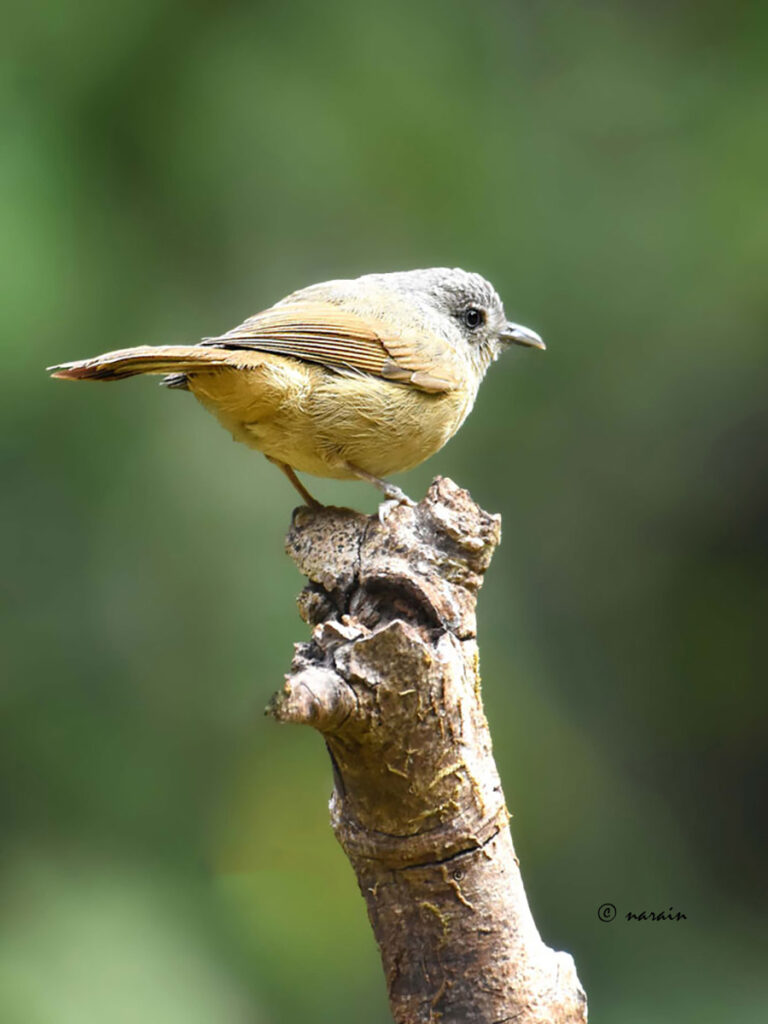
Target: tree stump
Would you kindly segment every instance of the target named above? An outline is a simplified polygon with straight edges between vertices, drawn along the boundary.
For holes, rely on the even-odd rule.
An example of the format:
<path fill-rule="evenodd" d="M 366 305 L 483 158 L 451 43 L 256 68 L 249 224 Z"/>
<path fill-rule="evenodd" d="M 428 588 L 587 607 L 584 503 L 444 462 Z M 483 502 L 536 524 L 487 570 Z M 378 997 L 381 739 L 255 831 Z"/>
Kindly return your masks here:
<path fill-rule="evenodd" d="M 381 953 L 393 1015 L 398 1024 L 503 1024 L 574 1024 L 587 1020 L 586 1001 L 570 955 L 549 949 L 541 940 L 527 903 L 481 698 L 475 608 L 481 582 L 500 538 L 500 517 L 487 514 L 449 479 L 437 478 L 420 504 L 390 507 L 381 519 L 334 507 L 297 508 L 287 540 L 287 551 L 309 581 L 298 599 L 300 615 L 313 628 L 311 641 L 297 644 L 290 674 L 267 710 L 277 721 L 308 724 L 323 734 L 332 761 L 334 785 L 330 806 L 333 829 L 355 871 Z"/>

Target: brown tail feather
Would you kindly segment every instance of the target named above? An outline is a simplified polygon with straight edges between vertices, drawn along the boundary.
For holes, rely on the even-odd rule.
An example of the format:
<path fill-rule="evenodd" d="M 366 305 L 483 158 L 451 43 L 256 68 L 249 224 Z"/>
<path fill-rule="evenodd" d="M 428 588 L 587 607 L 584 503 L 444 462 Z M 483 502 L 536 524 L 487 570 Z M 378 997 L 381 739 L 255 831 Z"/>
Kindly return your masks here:
<path fill-rule="evenodd" d="M 207 367 L 231 365 L 232 354 L 226 351 L 198 346 L 141 346 L 107 353 L 90 359 L 48 367 L 48 371 L 56 378 L 72 380 L 118 380 L 141 374 L 184 373 Z"/>

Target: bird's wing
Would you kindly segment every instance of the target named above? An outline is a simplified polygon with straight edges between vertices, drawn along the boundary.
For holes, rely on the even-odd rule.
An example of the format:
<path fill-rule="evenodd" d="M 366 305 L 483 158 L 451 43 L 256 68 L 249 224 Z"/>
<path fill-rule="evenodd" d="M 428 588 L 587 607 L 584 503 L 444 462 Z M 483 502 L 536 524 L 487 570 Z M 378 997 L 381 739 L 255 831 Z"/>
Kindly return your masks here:
<path fill-rule="evenodd" d="M 324 301 L 306 301 L 276 305 L 250 318 L 237 327 L 218 337 L 207 338 L 200 344 L 219 348 L 260 350 L 320 364 L 340 372 L 365 373 L 410 385 L 424 391 L 434 393 L 455 390 L 460 384 L 457 368 L 451 360 L 437 358 L 446 348 L 442 341 L 390 330 L 382 323 L 345 310 L 335 303 Z"/>

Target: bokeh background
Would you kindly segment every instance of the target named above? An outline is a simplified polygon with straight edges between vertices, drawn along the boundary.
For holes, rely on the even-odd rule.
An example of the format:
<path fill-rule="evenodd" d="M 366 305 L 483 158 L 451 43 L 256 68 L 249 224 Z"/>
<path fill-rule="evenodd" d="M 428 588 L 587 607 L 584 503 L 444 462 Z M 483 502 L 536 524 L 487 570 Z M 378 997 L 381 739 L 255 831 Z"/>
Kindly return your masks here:
<path fill-rule="evenodd" d="M 390 2 L 262 3 L 113 0 L 106 4 L 34 0 L 6 12 L 2 39 L 0 209 L 3 676 L 0 686 L 0 1019 L 6 1024 L 246 1024 L 388 1021 L 384 981 L 353 877 L 326 824 L 331 775 L 321 740 L 309 730 L 280 728 L 261 714 L 305 632 L 293 605 L 301 581 L 281 548 L 295 495 L 275 468 L 232 441 L 186 394 L 161 392 L 149 379 L 102 387 L 49 382 L 44 366 L 138 343 L 183 342 L 223 330 L 300 285 L 370 271 L 453 264 L 480 271 L 495 282 L 512 317 L 545 335 L 548 354 L 514 351 L 494 368 L 462 433 L 432 461 L 398 481 L 418 497 L 436 472 L 452 476 L 504 521 L 504 535 L 479 605 L 485 698 L 532 908 L 547 943 L 573 952 L 596 1021 L 676 1024 L 765 1020 L 766 696 L 764 656 L 766 465 L 767 5 L 744 3 Z M 624 912 L 675 907 L 688 921 L 671 924 L 600 923 L 596 908 L 608 900 Z M 373 510 L 372 488 L 315 480 L 321 499 Z"/>

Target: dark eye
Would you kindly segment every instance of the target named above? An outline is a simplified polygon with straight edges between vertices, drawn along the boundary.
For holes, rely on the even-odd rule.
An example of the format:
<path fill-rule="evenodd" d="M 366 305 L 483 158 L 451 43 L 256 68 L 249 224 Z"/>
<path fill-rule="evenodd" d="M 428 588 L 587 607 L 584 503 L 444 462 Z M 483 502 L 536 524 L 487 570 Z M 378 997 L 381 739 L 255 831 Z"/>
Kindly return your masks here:
<path fill-rule="evenodd" d="M 464 323 L 469 329 L 473 330 L 477 328 L 485 322 L 485 315 L 483 311 L 475 307 L 469 307 L 462 313 L 462 318 Z"/>

